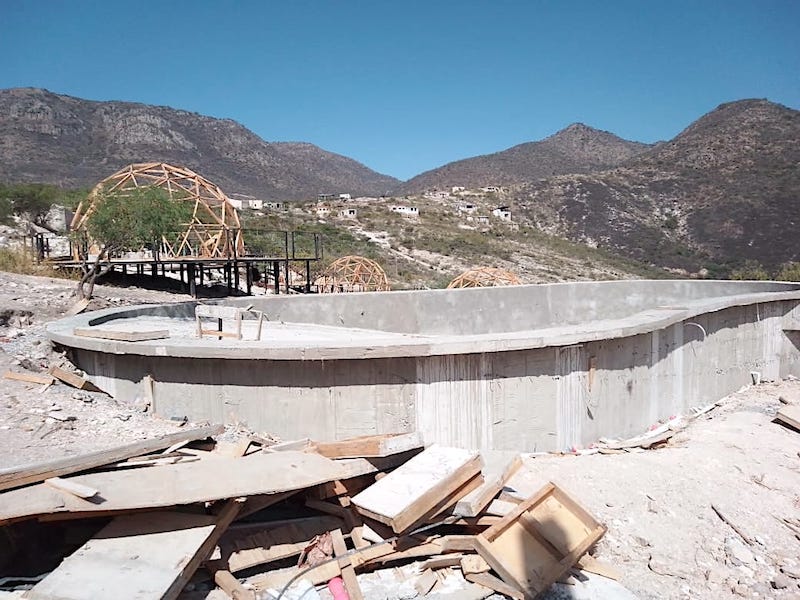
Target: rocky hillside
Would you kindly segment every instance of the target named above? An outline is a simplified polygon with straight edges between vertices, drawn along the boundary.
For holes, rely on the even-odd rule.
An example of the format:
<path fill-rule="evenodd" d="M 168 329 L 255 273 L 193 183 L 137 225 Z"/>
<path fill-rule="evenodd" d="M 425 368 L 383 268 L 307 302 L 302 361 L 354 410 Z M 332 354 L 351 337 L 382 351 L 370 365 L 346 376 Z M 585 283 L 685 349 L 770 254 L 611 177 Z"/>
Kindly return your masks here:
<path fill-rule="evenodd" d="M 435 189 L 445 189 L 455 186 L 477 188 L 489 185 L 511 185 L 567 173 L 579 173 L 612 167 L 620 164 L 648 149 L 648 145 L 622 139 L 608 132 L 597 130 L 580 123 L 576 123 L 541 141 L 525 143 L 497 153 L 460 160 L 421 174 L 404 183 L 399 190 L 404 193 L 412 193 Z"/>
<path fill-rule="evenodd" d="M 189 167 L 221 186 L 226 192 L 250 194 L 265 199 L 311 198 L 320 193 L 348 192 L 353 194 L 377 195 L 399 185 L 396 179 L 375 172 L 353 160 L 305 143 L 267 142 L 238 123 L 165 107 L 123 102 L 96 102 L 50 93 L 44 89 L 0 89 L 0 181 L 53 183 L 66 187 L 90 186 L 127 164 L 148 161 L 163 161 Z"/>
<path fill-rule="evenodd" d="M 726 274 L 731 267 L 752 259 L 770 268 L 800 258 L 800 247 L 796 244 L 800 215 L 800 112 L 765 100 L 745 100 L 722 105 L 696 121 L 671 141 L 648 150 L 616 168 L 590 173 L 561 175 L 544 180 L 532 180 L 513 189 L 517 211 L 545 231 L 601 247 L 662 266 L 694 270 L 705 268 L 712 274 Z"/>

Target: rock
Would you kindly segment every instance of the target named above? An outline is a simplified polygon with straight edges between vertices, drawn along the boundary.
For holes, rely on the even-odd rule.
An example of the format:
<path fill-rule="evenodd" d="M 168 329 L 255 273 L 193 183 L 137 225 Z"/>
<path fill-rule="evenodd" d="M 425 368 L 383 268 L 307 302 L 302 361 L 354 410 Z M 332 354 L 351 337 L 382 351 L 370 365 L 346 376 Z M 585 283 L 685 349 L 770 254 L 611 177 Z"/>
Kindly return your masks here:
<path fill-rule="evenodd" d="M 724 583 L 727 577 L 726 571 L 721 568 L 713 568 L 706 571 L 706 579 L 710 585 L 711 584 L 720 585 Z"/>
<path fill-rule="evenodd" d="M 754 558 L 753 554 L 738 537 L 731 536 L 725 539 L 725 547 L 726 553 L 731 563 L 735 566 L 739 566 L 745 564 L 751 564 L 754 562 Z"/>
<path fill-rule="evenodd" d="M 741 584 L 737 584 L 733 589 L 734 593 L 741 596 L 746 597 L 750 596 L 750 591 L 747 585 Z"/>
<path fill-rule="evenodd" d="M 782 573 L 791 578 L 796 579 L 800 579 L 800 567 L 792 565 L 788 565 L 784 564 L 780 569 Z"/>
<path fill-rule="evenodd" d="M 790 579 L 785 574 L 779 573 L 773 578 L 771 582 L 771 586 L 775 589 L 784 589 L 788 587 L 792 583 Z"/>

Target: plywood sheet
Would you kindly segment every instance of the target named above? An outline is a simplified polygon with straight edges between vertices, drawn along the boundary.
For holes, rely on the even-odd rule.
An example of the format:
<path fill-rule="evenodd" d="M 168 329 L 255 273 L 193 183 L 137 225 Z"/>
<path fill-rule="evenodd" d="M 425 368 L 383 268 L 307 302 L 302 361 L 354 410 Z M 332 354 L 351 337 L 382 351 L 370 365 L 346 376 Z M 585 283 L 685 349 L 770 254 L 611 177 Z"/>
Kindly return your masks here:
<path fill-rule="evenodd" d="M 67 480 L 99 490 L 99 495 L 87 500 L 58 492 L 42 484 L 8 491 L 0 495 L 0 525 L 18 519 L 51 513 L 74 512 L 84 515 L 97 511 L 123 510 L 164 507 L 261 494 L 270 494 L 303 488 L 341 478 L 343 474 L 340 466 L 331 460 L 315 454 L 288 451 L 273 453 L 261 453 L 239 458 L 222 458 L 132 470 L 93 473 L 71 477 Z"/>
<path fill-rule="evenodd" d="M 187 514 L 172 512 L 157 512 L 119 517 L 115 519 L 27 593 L 30 600 L 83 600 L 87 598 L 113 598 L 117 600 L 156 600 L 162 598 L 182 573 L 184 568 L 214 530 L 215 520 L 213 516 Z"/>

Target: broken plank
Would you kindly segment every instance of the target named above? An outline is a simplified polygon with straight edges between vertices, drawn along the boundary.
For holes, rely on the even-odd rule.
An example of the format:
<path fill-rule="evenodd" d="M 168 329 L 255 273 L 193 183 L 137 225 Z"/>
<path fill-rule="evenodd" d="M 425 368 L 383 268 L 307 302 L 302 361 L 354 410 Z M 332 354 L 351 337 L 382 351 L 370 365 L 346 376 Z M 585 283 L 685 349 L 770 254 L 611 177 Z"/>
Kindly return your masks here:
<path fill-rule="evenodd" d="M 8 491 L 0 495 L 0 524 L 50 513 L 62 513 L 68 516 L 73 511 L 83 514 L 93 511 L 124 510 L 165 507 L 261 494 L 273 494 L 304 488 L 341 477 L 341 472 L 335 462 L 320 455 L 287 451 L 269 454 L 260 453 L 244 458 L 220 458 L 189 463 L 180 463 L 139 470 L 134 478 L 124 471 L 99 472 L 69 477 L 70 481 L 102 490 L 102 502 L 92 502 L 72 497 L 52 496 L 53 490 L 41 484 Z"/>
<path fill-rule="evenodd" d="M 302 573 L 302 578 L 308 580 L 314 585 L 318 585 L 326 583 L 335 577 L 340 576 L 341 571 L 337 561 L 331 561 L 314 566 L 292 567 L 267 572 L 250 578 L 249 581 L 258 591 L 263 590 L 272 589 L 280 591 L 291 581 L 296 581 L 296 577 Z"/>
<path fill-rule="evenodd" d="M 69 557 L 27 593 L 29 600 L 81 600 L 87 598 L 113 598 L 117 600 L 138 600 L 144 598 L 162 598 L 180 576 L 185 565 L 214 531 L 215 517 L 204 515 L 194 515 L 175 512 L 157 512 L 118 517 Z"/>
<path fill-rule="evenodd" d="M 48 385 L 54 383 L 54 378 L 49 375 L 45 375 L 34 373 L 24 373 L 8 371 L 3 376 L 4 379 L 13 380 L 42 385 Z"/>
<path fill-rule="evenodd" d="M 331 530 L 331 538 L 334 552 L 334 556 L 339 557 L 339 565 L 341 572 L 341 577 L 349 596 L 350 600 L 363 600 L 363 595 L 358 582 L 354 569 L 349 558 L 345 556 L 347 553 L 347 548 L 340 529 Z"/>
<path fill-rule="evenodd" d="M 90 299 L 85 298 L 77 301 L 64 313 L 64 317 L 74 316 L 84 311 L 88 306 L 90 302 Z"/>
<path fill-rule="evenodd" d="M 48 371 L 48 373 L 57 379 L 70 386 L 80 390 L 91 391 L 102 391 L 88 380 L 82 377 L 56 366 L 52 366 Z"/>
<path fill-rule="evenodd" d="M 490 570 L 490 567 L 482 557 L 476 554 L 464 556 L 460 562 L 461 570 L 465 575 L 470 574 L 486 572 Z"/>
<path fill-rule="evenodd" d="M 128 331 L 94 328 L 76 328 L 72 331 L 74 336 L 121 341 L 135 342 L 170 338 L 170 330 Z"/>
<path fill-rule="evenodd" d="M 361 514 L 390 526 L 396 533 L 401 533 L 423 518 L 449 496 L 480 473 L 482 462 L 479 453 L 467 450 L 432 445 L 351 499 Z"/>
<path fill-rule="evenodd" d="M 616 568 L 609 564 L 599 560 L 588 554 L 586 554 L 580 558 L 577 564 L 577 567 L 584 571 L 590 572 L 604 577 L 619 581 L 622 575 Z"/>
<path fill-rule="evenodd" d="M 800 405 L 791 406 L 785 405 L 776 413 L 776 419 L 798 431 L 800 431 Z"/>
<path fill-rule="evenodd" d="M 158 451 L 182 441 L 191 441 L 219 434 L 224 431 L 224 426 L 216 425 L 183 431 L 109 449 L 73 457 L 40 463 L 30 464 L 0 469 L 0 491 L 43 481 L 48 478 L 68 475 Z"/>
<path fill-rule="evenodd" d="M 330 458 L 384 457 L 405 452 L 423 447 L 422 436 L 418 431 L 413 433 L 375 435 L 358 437 L 334 442 L 316 442 L 314 448 L 316 452 Z"/>

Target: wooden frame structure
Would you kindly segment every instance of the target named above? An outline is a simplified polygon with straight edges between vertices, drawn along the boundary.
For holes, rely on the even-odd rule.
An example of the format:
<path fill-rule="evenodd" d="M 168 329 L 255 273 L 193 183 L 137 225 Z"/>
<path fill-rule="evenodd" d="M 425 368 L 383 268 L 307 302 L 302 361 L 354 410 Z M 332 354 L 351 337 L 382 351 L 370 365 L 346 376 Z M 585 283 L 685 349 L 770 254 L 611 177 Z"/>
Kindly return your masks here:
<path fill-rule="evenodd" d="M 161 253 L 168 258 L 194 257 L 207 258 L 232 258 L 246 254 L 237 211 L 228 198 L 220 188 L 200 175 L 184 167 L 178 167 L 164 163 L 152 162 L 129 165 L 98 183 L 85 201 L 80 203 L 71 222 L 71 230 L 78 231 L 84 229 L 101 199 L 103 193 L 114 192 L 123 193 L 131 189 L 154 186 L 166 190 L 172 200 L 193 203 L 192 218 L 175 240 L 162 239 Z"/>
<path fill-rule="evenodd" d="M 375 261 L 359 256 L 346 256 L 336 260 L 316 279 L 314 283 L 319 293 L 361 292 L 366 291 L 389 291 L 390 288 L 386 274 L 382 267 Z"/>
<path fill-rule="evenodd" d="M 447 289 L 483 287 L 522 285 L 520 279 L 513 273 L 503 269 L 488 267 L 477 267 L 469 270 L 456 277 L 447 285 Z"/>

